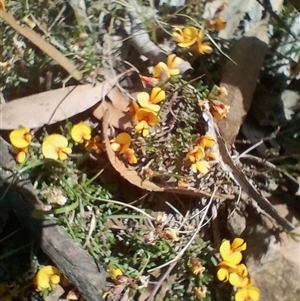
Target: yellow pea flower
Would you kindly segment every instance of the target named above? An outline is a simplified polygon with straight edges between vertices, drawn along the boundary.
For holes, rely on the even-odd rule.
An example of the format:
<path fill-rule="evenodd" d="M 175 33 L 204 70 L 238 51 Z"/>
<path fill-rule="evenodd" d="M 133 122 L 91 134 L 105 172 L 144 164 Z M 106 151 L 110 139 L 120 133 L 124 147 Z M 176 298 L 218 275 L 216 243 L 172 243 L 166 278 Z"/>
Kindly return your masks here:
<path fill-rule="evenodd" d="M 205 159 L 207 161 L 218 161 L 219 159 L 218 154 L 217 154 L 214 152 L 208 152 L 207 154 L 206 152 Z"/>
<path fill-rule="evenodd" d="M 142 108 L 151 110 L 156 113 L 159 112 L 160 108 L 160 106 L 156 104 L 164 100 L 166 97 L 165 91 L 163 90 L 159 87 L 155 87 L 153 88 L 152 89 L 150 95 L 146 92 L 142 92 L 138 93 L 137 97 L 137 101 L 138 103 Z"/>
<path fill-rule="evenodd" d="M 215 19 L 216 20 L 211 19 L 206 22 L 206 27 L 211 30 L 219 31 L 225 28 L 226 26 L 226 22 L 223 17 L 219 16 L 219 17 Z"/>
<path fill-rule="evenodd" d="M 115 284 L 119 284 L 121 283 L 120 280 L 118 280 L 123 274 L 121 270 L 117 268 L 111 268 L 109 271 L 110 278 L 114 281 Z"/>
<path fill-rule="evenodd" d="M 19 163 L 23 163 L 25 160 L 27 156 L 28 152 L 28 147 L 22 148 L 17 148 L 13 146 L 12 145 L 12 150 L 13 152 L 16 156 L 16 161 Z"/>
<path fill-rule="evenodd" d="M 226 118 L 227 113 L 229 112 L 230 106 L 225 105 L 224 103 L 216 100 L 210 102 L 210 110 L 214 118 L 218 119 L 216 120 L 222 120 L 220 119 Z"/>
<path fill-rule="evenodd" d="M 214 27 L 216 31 L 220 31 L 226 27 L 226 22 L 223 17 L 219 16 L 215 21 Z"/>
<path fill-rule="evenodd" d="M 14 130 L 9 134 L 9 138 L 12 145 L 17 148 L 24 148 L 28 147 L 32 139 L 32 135 L 30 133 L 30 129 L 28 128 L 20 128 L 15 130 Z"/>
<path fill-rule="evenodd" d="M 69 146 L 68 148 L 68 142 L 67 138 L 59 134 L 52 134 L 50 135 L 44 139 L 42 146 L 42 152 L 45 158 L 53 159 L 58 160 L 56 159 L 63 160 L 67 159 L 67 154 L 71 154 L 72 150 Z"/>
<path fill-rule="evenodd" d="M 231 272 L 235 271 L 237 269 L 237 265 L 226 261 L 221 261 L 218 265 L 217 277 L 220 281 L 225 282 L 229 281 L 229 277 Z"/>
<path fill-rule="evenodd" d="M 32 139 L 32 136 L 29 128 L 20 128 L 15 130 L 14 130 L 10 133 L 9 138 L 12 145 L 12 150 L 15 155 L 16 153 L 16 161 L 19 163 L 23 163 L 25 160 L 28 153 L 28 147 Z"/>
<path fill-rule="evenodd" d="M 188 158 L 191 163 L 194 163 L 198 161 L 203 159 L 205 157 L 205 153 L 204 149 L 200 146 L 196 146 L 187 153 L 186 158 Z"/>
<path fill-rule="evenodd" d="M 244 287 L 248 284 L 249 280 L 248 275 L 248 271 L 247 267 L 243 264 L 239 264 L 234 271 L 231 272 L 229 276 L 229 282 L 232 286 L 239 287 Z"/>
<path fill-rule="evenodd" d="M 213 50 L 210 43 L 209 42 L 205 42 L 203 41 L 204 37 L 204 30 L 200 30 L 198 35 L 197 37 L 197 41 L 196 46 L 195 48 L 198 53 L 203 55 L 204 54 L 208 54 L 212 53 Z"/>
<path fill-rule="evenodd" d="M 194 287 L 194 292 L 195 296 L 199 299 L 202 299 L 206 297 L 206 288 L 204 287 L 205 288 L 201 287 Z"/>
<path fill-rule="evenodd" d="M 73 126 L 70 133 L 73 140 L 78 143 L 83 143 L 83 142 L 91 139 L 91 129 L 89 126 L 82 122 L 79 123 Z"/>
<path fill-rule="evenodd" d="M 149 125 L 146 120 L 141 120 L 135 127 L 135 131 L 140 134 L 144 137 L 148 136 L 150 132 L 149 131 Z"/>
<path fill-rule="evenodd" d="M 188 158 L 191 164 L 191 168 L 194 173 L 195 173 L 199 172 L 204 174 L 207 173 L 210 167 L 208 162 L 204 160 L 201 160 L 205 158 L 205 153 L 204 148 L 198 145 L 198 146 L 195 147 L 187 153 L 186 158 Z"/>
<path fill-rule="evenodd" d="M 153 126 L 157 124 L 159 121 L 160 120 L 156 113 L 151 110 L 142 108 L 138 110 L 136 114 L 136 120 L 140 122 L 135 126 L 136 133 L 141 133 L 145 138 L 148 134 L 149 136 L 149 126 Z"/>
<path fill-rule="evenodd" d="M 161 78 L 161 79 L 165 77 L 168 78 L 171 76 L 180 74 L 180 69 L 179 71 L 178 67 L 182 61 L 182 59 L 178 57 L 174 54 L 170 54 L 167 59 L 167 64 L 160 62 L 155 66 L 153 72 L 153 76 L 157 78 Z"/>
<path fill-rule="evenodd" d="M 170 75 L 175 75 L 179 74 L 179 70 L 178 67 L 182 61 L 182 59 L 178 57 L 174 54 L 170 54 L 169 56 L 168 54 L 167 61 L 167 65 L 169 69 L 170 70 L 174 70 L 170 72 L 173 73 L 175 73 Z"/>
<path fill-rule="evenodd" d="M 208 148 L 213 146 L 215 144 L 215 140 L 214 139 L 211 135 L 207 134 L 205 135 L 204 135 L 197 139 L 196 142 L 201 147 L 204 149 L 204 148 Z"/>
<path fill-rule="evenodd" d="M 46 289 L 54 289 L 56 286 L 60 281 L 60 273 L 58 269 L 50 265 L 49 265 L 40 269 L 37 273 L 34 279 L 34 281 L 38 291 L 42 291 Z"/>
<path fill-rule="evenodd" d="M 197 41 L 198 33 L 198 29 L 192 26 L 187 26 L 189 27 L 185 27 L 183 30 L 177 27 L 174 28 L 174 31 L 172 35 L 175 42 L 177 42 L 179 47 L 186 48 L 192 46 Z"/>
<path fill-rule="evenodd" d="M 91 139 L 87 141 L 86 141 L 85 145 L 85 149 L 88 151 L 93 151 L 97 154 L 98 154 L 102 152 L 104 148 L 103 143 L 102 145 L 100 136 L 97 135 Z"/>
<path fill-rule="evenodd" d="M 205 270 L 205 266 L 204 268 L 201 263 L 194 257 L 192 257 L 191 262 L 191 266 L 192 264 L 191 269 L 193 274 L 196 275 L 201 276 Z"/>
<path fill-rule="evenodd" d="M 210 167 L 209 163 L 208 162 L 204 160 L 201 160 L 196 162 L 191 165 L 191 168 L 194 173 L 201 172 L 199 173 L 205 174 L 207 173 Z"/>
<path fill-rule="evenodd" d="M 116 138 L 111 140 L 111 146 L 113 150 L 122 154 L 130 147 L 131 141 L 131 137 L 128 133 L 124 132 L 122 132 L 116 136 Z"/>
<path fill-rule="evenodd" d="M 246 249 L 247 245 L 242 238 L 235 238 L 231 245 L 229 240 L 224 240 L 221 245 L 219 250 L 223 261 L 234 264 L 236 265 L 240 263 L 242 259 L 242 255 L 241 251 L 247 250 Z"/>
<path fill-rule="evenodd" d="M 252 286 L 251 280 L 246 287 L 238 289 L 235 295 L 235 301 L 258 301 L 260 297 L 260 290 L 256 287 Z"/>
<path fill-rule="evenodd" d="M 135 101 L 132 101 L 131 105 L 127 108 L 127 110 L 129 113 L 130 114 L 131 114 L 133 118 L 131 119 L 135 120 L 135 115 L 136 113 L 140 108 L 139 104 Z"/>
<path fill-rule="evenodd" d="M 219 97 L 224 98 L 224 97 L 228 96 L 228 92 L 226 88 L 224 87 L 218 87 L 216 91 L 216 95 Z"/>
<path fill-rule="evenodd" d="M 123 156 L 128 162 L 130 164 L 135 164 L 137 163 L 137 159 L 135 155 L 135 151 L 133 149 L 129 148 L 128 149 L 124 151 Z"/>

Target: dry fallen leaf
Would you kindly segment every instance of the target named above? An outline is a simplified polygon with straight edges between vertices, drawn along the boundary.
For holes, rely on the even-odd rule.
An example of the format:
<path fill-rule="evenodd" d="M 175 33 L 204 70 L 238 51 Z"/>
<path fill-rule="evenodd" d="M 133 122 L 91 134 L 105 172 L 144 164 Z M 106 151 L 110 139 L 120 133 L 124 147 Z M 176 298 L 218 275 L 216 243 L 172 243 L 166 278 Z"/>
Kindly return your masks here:
<path fill-rule="evenodd" d="M 46 124 L 52 124 L 69 118 L 75 115 L 85 111 L 92 107 L 107 95 L 112 88 L 113 83 L 105 81 L 95 86 L 89 84 L 77 86 L 72 86 L 49 91 L 17 99 L 7 103 L 0 105 L 0 113 L 1 117 L 0 130 L 9 130 L 17 128 L 20 126 L 31 128 L 35 128 L 40 127 Z"/>
<path fill-rule="evenodd" d="M 66 57 L 59 51 L 45 40 L 38 34 L 28 27 L 23 27 L 19 25 L 12 15 L 11 15 L 3 10 L 0 13 L 0 17 L 20 34 L 29 40 L 43 51 L 48 55 L 61 66 L 71 75 L 77 80 L 80 81 L 82 78 L 82 73 L 76 69 L 76 66 Z M 1 4 L 0 7 L 1 9 Z"/>
<path fill-rule="evenodd" d="M 108 138 L 107 134 L 109 126 L 110 114 L 109 109 L 104 113 L 102 125 L 103 129 L 103 140 L 106 150 L 109 161 L 116 171 L 118 171 L 122 177 L 132 184 L 140 188 L 150 191 L 158 191 L 156 192 L 162 191 L 187 195 L 202 196 L 211 197 L 211 193 L 202 191 L 195 189 L 188 189 L 172 187 L 161 187 L 153 183 L 148 180 L 143 180 L 138 174 L 135 170 L 131 170 L 127 168 L 123 162 L 119 159 L 111 147 L 109 138 Z M 215 194 L 215 197 L 221 199 L 231 199 L 235 197 L 232 195 L 223 195 Z"/>
<path fill-rule="evenodd" d="M 110 115 L 108 110 L 104 113 L 103 120 L 103 140 L 106 150 L 108 158 L 113 167 L 119 172 L 121 176 L 134 185 L 140 188 L 145 189 L 151 191 L 163 191 L 163 188 L 161 188 L 147 180 L 142 180 L 135 170 L 131 170 L 126 167 L 124 163 L 120 160 L 118 158 L 112 148 L 111 149 L 110 141 L 107 135 L 109 124 Z"/>
<path fill-rule="evenodd" d="M 79 300 L 80 294 L 77 289 L 73 288 L 70 290 L 69 290 L 66 296 L 66 299 L 71 300 L 75 300 L 75 301 Z"/>
<path fill-rule="evenodd" d="M 114 87 L 107 95 L 110 101 L 102 101 L 99 105 L 93 112 L 93 116 L 98 119 L 101 120 L 108 109 L 109 112 L 110 120 L 110 125 L 116 128 L 123 130 L 129 130 L 132 128 L 131 115 L 127 113 L 127 108 L 131 101 L 129 97 L 120 92 L 118 88 Z"/>

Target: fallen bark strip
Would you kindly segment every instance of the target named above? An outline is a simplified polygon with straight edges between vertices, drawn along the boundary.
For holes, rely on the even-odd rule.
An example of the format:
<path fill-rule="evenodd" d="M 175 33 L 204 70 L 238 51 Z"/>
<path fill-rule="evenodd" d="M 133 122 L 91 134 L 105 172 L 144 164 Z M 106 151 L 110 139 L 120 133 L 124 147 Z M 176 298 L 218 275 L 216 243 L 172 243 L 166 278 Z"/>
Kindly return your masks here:
<path fill-rule="evenodd" d="M 259 193 L 255 187 L 250 183 L 242 171 L 236 166 L 231 157 L 226 143 L 224 139 L 220 133 L 218 126 L 214 122 L 213 118 L 210 112 L 205 112 L 205 119 L 207 120 L 208 128 L 209 129 L 207 133 L 212 136 L 217 143 L 215 145 L 213 151 L 217 153 L 220 158 L 220 163 L 222 168 L 224 172 L 228 172 L 231 178 L 248 196 L 251 200 L 253 206 L 261 208 L 268 217 L 273 220 L 284 229 L 287 231 L 291 231 L 294 230 L 294 226 L 287 220 L 281 216 L 269 201 Z"/>
<path fill-rule="evenodd" d="M 281 226 L 284 230 L 289 231 L 294 230 L 294 227 L 290 222 L 280 215 L 270 202 L 258 192 L 254 186 L 249 182 L 244 174 L 234 163 L 229 153 L 226 143 L 220 134 L 216 126 L 217 140 L 218 144 L 222 158 L 221 162 L 223 166 L 222 166 L 225 171 L 229 171 L 231 176 L 236 183 L 241 187 L 244 192 L 248 195 L 252 202 L 255 202 L 266 214 L 277 222 L 277 224 Z"/>
<path fill-rule="evenodd" d="M 106 282 L 107 274 L 104 269 L 98 266 L 95 262 L 92 256 L 87 253 L 78 242 L 76 242 L 63 231 L 55 222 L 48 220 L 37 220 L 30 216 L 33 209 L 41 209 L 43 205 L 34 194 L 32 186 L 29 181 L 23 180 L 15 176 L 16 165 L 10 154 L 7 147 L 0 137 L 0 185 L 0 194 L 5 196 L 3 201 L 8 202 L 11 208 L 15 213 L 24 227 L 28 230 L 34 241 L 40 245 L 42 249 L 49 257 L 53 261 L 56 266 L 80 292 L 87 301 L 99 301 L 104 300 L 102 297 L 103 292 L 109 289 L 109 283 Z"/>

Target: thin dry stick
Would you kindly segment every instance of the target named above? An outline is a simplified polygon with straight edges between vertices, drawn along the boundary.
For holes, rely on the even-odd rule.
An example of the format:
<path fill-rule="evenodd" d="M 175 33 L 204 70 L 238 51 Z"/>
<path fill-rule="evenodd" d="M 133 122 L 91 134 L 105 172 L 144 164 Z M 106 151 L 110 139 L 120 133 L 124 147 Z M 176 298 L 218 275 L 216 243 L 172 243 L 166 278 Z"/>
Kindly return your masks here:
<path fill-rule="evenodd" d="M 270 135 L 264 138 L 260 139 L 256 139 L 249 141 L 251 140 L 237 140 L 234 142 L 238 143 L 245 144 L 250 144 L 257 143 L 261 141 L 264 142 L 269 141 L 275 139 L 281 128 L 280 127 L 279 125 Z"/>
<path fill-rule="evenodd" d="M 162 275 L 151 293 L 147 301 L 153 301 L 164 280 L 166 279 L 178 262 L 185 252 L 190 246 L 191 244 L 198 234 L 202 227 L 205 219 L 207 215 L 209 209 L 211 205 L 215 194 L 217 190 L 217 187 L 215 187 L 209 202 L 206 207 L 206 209 L 195 232 L 189 241 L 181 250 L 174 259 L 174 260 L 170 265 L 166 272 Z"/>
<path fill-rule="evenodd" d="M 271 135 L 263 139 L 261 139 L 256 143 L 250 147 L 242 153 L 237 156 L 234 160 L 235 163 L 238 159 L 239 159 L 243 157 L 251 151 L 256 148 L 262 144 L 266 141 L 272 140 L 272 139 L 276 138 L 277 135 L 280 129 L 280 127 L 278 127 L 275 131 L 271 133 Z"/>
<path fill-rule="evenodd" d="M 243 152 L 237 156 L 234 160 L 234 162 L 235 162 L 246 155 L 247 154 L 259 146 L 265 141 L 261 140 L 260 141 L 253 145 Z"/>
<path fill-rule="evenodd" d="M 281 168 L 276 166 L 276 165 L 258 157 L 251 155 L 243 155 L 243 157 L 249 159 L 265 166 L 269 168 L 277 171 L 283 174 L 288 178 L 294 182 L 298 185 L 299 183 L 297 179 L 295 178 L 290 174 Z"/>
<path fill-rule="evenodd" d="M 120 202 L 120 201 L 104 199 L 99 197 L 94 197 L 91 195 L 87 193 L 83 193 L 96 200 L 101 201 L 103 202 L 115 204 L 125 206 L 123 207 L 128 207 L 140 213 L 145 216 L 151 220 L 155 219 L 150 215 L 145 212 L 137 207 L 132 206 L 126 203 Z"/>

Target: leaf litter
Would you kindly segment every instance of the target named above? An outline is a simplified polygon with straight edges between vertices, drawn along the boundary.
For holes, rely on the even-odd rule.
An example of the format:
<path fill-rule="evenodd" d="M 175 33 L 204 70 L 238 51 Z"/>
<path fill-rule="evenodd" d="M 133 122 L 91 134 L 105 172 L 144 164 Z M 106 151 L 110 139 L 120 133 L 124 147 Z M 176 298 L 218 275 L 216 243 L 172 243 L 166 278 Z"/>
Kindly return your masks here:
<path fill-rule="evenodd" d="M 219 164 L 215 164 L 208 174 L 199 178 L 194 178 L 195 187 L 182 188 L 167 181 L 169 176 L 161 175 L 162 182 L 142 177 L 139 169 L 126 165 L 111 147 L 111 139 L 114 133 L 121 131 L 130 131 L 133 127 L 131 118 L 128 114 L 128 107 L 132 99 L 120 91 L 116 86 L 120 76 L 112 81 L 108 80 L 95 85 L 87 84 L 76 86 L 71 86 L 34 95 L 14 100 L 1 105 L 1 113 L 2 117 L 1 130 L 10 130 L 22 126 L 33 129 L 60 122 L 93 108 L 91 115 L 97 119 L 97 123 L 102 121 L 101 132 L 108 161 L 116 172 L 127 181 L 136 187 L 150 192 L 169 193 L 169 197 L 179 198 L 178 195 L 184 195 L 197 198 L 197 203 L 193 207 L 209 208 L 207 199 L 216 200 L 222 205 L 222 201 L 236 199 L 234 186 L 227 174 Z M 208 222 L 214 216 L 201 215 L 202 221 L 191 221 L 195 215 L 195 208 L 187 211 L 187 215 L 183 216 L 176 207 L 179 204 L 175 202 L 176 206 L 171 205 L 173 221 L 172 227 L 179 223 L 182 227 L 183 232 L 188 231 L 195 232 L 198 226 L 198 233 L 202 227 L 204 219 Z M 139 300 L 154 299 L 153 289 L 159 291 L 155 300 L 165 300 L 166 296 L 172 292 L 171 286 L 178 279 L 176 274 L 169 275 L 170 271 L 165 274 L 159 269 L 157 276 L 158 281 L 164 274 L 167 280 L 155 286 L 149 284 L 150 292 L 142 291 Z M 122 231 L 136 231 L 140 226 L 136 221 L 135 217 L 122 219 L 117 217 L 120 238 L 122 242 Z M 74 73 L 73 65 L 59 59 L 59 64 L 78 80 L 82 78 L 77 71 Z M 180 242 L 174 247 L 176 259 L 187 242 L 182 235 Z M 15 25 L 15 21 L 4 15 L 6 21 L 27 38 L 28 33 Z M 131 300 L 130 290 L 126 288 L 125 292 L 117 292 L 121 296 L 119 300 Z M 36 43 L 51 57 L 55 55 L 49 45 Z M 176 111 L 176 107 L 171 106 L 171 113 L 167 110 L 166 114 L 163 118 L 168 124 L 168 118 Z M 182 95 L 177 95 L 172 101 L 175 106 Z M 28 34 L 33 42 L 40 39 L 33 34 Z M 101 166 L 101 156 L 95 156 L 97 165 Z M 166 140 L 170 131 L 167 126 L 166 136 L 162 135 L 162 140 Z M 133 38 L 132 42 L 139 51 L 139 43 Z M 91 229 L 89 224 L 90 220 L 86 218 L 86 230 Z M 98 170 L 97 176 L 101 174 L 105 168 Z M 209 126 L 209 132 L 216 125 Z M 154 44 L 154 53 L 158 50 Z M 39 112 L 34 117 L 32 112 Z M 220 155 L 225 155 L 223 148 Z M 150 54 L 142 52 L 150 58 Z M 151 221 L 147 229 L 151 229 Z M 87 245 L 93 243 L 86 240 Z M 165 158 L 160 158 L 166 164 Z M 184 204 L 185 210 L 189 205 Z M 187 66 L 184 70 L 191 69 Z"/>

